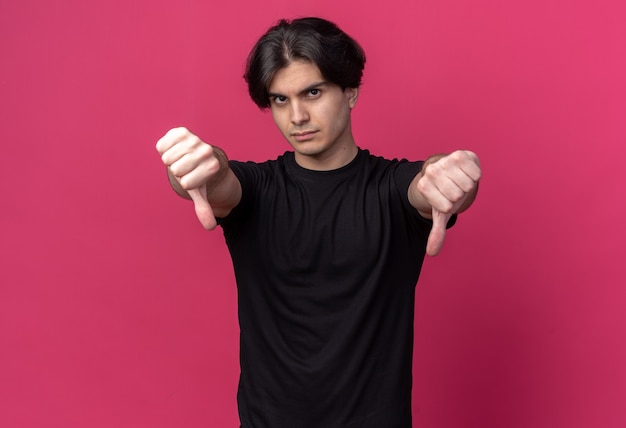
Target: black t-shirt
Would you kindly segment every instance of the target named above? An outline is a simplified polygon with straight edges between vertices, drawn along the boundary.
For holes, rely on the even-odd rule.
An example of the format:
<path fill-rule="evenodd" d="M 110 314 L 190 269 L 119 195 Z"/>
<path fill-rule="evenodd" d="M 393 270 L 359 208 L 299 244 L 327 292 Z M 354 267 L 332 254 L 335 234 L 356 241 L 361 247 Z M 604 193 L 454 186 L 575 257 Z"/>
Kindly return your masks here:
<path fill-rule="evenodd" d="M 238 287 L 241 371 L 238 400 L 242 428 L 411 428 L 411 405 L 414 291 L 423 260 L 431 222 L 421 217 L 408 201 L 408 186 L 423 163 L 382 159 L 360 149 L 355 159 L 340 169 L 329 171 L 313 171 L 302 168 L 296 163 L 292 152 L 287 152 L 276 160 L 259 163 L 231 161 L 231 167 L 241 183 L 243 191 L 240 203 L 226 218 L 220 220 L 232 258 Z"/>

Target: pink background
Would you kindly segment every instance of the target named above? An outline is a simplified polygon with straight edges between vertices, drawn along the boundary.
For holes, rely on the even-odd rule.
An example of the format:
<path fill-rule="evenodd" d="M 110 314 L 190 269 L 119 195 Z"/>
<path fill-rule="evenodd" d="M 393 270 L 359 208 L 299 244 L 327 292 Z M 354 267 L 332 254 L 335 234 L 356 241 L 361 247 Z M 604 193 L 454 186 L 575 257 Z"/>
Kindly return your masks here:
<path fill-rule="evenodd" d="M 170 127 L 184 125 L 238 159 L 265 160 L 288 149 L 267 113 L 259 112 L 248 99 L 242 76 L 245 57 L 255 39 L 280 17 L 319 15 L 335 21 L 363 44 L 368 56 L 364 84 L 353 121 L 358 144 L 380 155 L 415 158 L 466 147 L 480 154 L 485 172 L 478 201 L 453 230 L 441 256 L 427 261 L 417 289 L 414 380 L 415 427 L 626 427 L 626 304 L 623 224 L 626 144 L 626 11 L 622 1 L 551 1 L 433 0 L 372 2 L 332 0 L 227 1 L 3 1 L 0 7 L 0 175 L 0 427 L 238 427 L 235 398 L 238 369 L 238 333 L 234 276 L 221 231 L 204 233 L 188 203 L 177 198 L 169 188 L 154 144 Z"/>

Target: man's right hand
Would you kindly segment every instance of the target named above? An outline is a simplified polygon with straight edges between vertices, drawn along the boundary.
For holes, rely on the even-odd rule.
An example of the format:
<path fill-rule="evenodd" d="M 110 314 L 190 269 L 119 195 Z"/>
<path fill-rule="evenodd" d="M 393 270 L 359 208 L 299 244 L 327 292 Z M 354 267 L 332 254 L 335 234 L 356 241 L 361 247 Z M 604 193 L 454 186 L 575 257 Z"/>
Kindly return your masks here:
<path fill-rule="evenodd" d="M 214 152 L 213 147 L 205 143 L 185 128 L 174 128 L 169 131 L 157 142 L 156 147 L 164 164 L 168 167 L 169 172 L 174 179 L 180 188 L 175 190 L 180 194 L 186 192 L 193 201 L 197 217 L 205 229 L 210 230 L 214 229 L 217 225 L 213 210 L 207 199 L 207 182 L 220 171 L 220 163 Z"/>

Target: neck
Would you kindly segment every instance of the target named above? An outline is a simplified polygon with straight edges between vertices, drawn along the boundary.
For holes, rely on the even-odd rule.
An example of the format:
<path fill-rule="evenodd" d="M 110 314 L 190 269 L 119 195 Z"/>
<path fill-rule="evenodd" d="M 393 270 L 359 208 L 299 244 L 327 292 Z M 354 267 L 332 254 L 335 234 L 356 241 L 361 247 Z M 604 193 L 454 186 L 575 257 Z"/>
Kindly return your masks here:
<path fill-rule="evenodd" d="M 297 164 L 306 169 L 320 171 L 328 171 L 338 169 L 350 163 L 356 156 L 358 152 L 358 148 L 353 141 L 352 144 L 340 147 L 330 153 L 329 152 L 325 152 L 313 155 L 308 155 L 296 152 L 294 153 Z"/>

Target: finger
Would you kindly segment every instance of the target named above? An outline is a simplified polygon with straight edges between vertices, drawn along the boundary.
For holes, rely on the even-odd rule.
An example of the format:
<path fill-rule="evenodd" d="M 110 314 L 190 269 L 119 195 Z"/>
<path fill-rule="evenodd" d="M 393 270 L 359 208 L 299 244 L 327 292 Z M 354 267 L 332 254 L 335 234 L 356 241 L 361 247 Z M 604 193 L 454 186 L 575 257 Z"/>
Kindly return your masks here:
<path fill-rule="evenodd" d="M 476 154 L 470 151 L 461 151 L 465 159 L 459 166 L 462 171 L 473 181 L 476 182 L 480 180 L 482 173 L 480 166 L 480 161 Z"/>
<path fill-rule="evenodd" d="M 444 212 L 449 212 L 453 210 L 458 203 L 460 201 L 465 198 L 472 185 L 462 182 L 462 180 L 449 177 L 436 184 L 436 188 L 439 193 L 437 200 L 438 204 L 433 202 L 432 206 Z"/>
<path fill-rule="evenodd" d="M 174 176 L 178 177 L 179 182 L 184 189 L 188 190 L 198 188 L 203 188 L 209 178 L 219 171 L 219 161 L 215 156 L 207 159 L 198 159 L 195 154 L 188 154 L 172 165 L 170 166 L 170 170 Z"/>
<path fill-rule="evenodd" d="M 194 203 L 195 211 L 198 218 L 203 227 L 208 230 L 212 230 L 217 227 L 217 223 L 212 209 L 207 199 L 206 194 L 206 190 L 202 187 L 198 188 L 187 191 Z"/>
<path fill-rule="evenodd" d="M 184 144 L 187 142 L 184 140 L 180 140 L 163 152 L 161 154 L 161 159 L 164 164 L 168 166 L 172 166 L 173 165 L 186 155 L 190 153 L 189 144 Z"/>
<path fill-rule="evenodd" d="M 433 224 L 428 238 L 426 251 L 429 256 L 436 256 L 440 252 L 445 240 L 447 224 L 452 214 L 450 213 L 444 213 L 433 208 L 432 213 L 432 218 Z"/>
<path fill-rule="evenodd" d="M 463 162 L 454 162 L 448 163 L 446 159 L 442 159 L 439 163 L 432 164 L 425 172 L 423 177 L 418 183 L 418 188 L 432 206 L 443 212 L 448 212 L 461 201 L 475 188 L 480 176 L 480 170 L 476 164 L 465 157 L 463 153 L 455 153 L 457 159 L 460 155 Z"/>
<path fill-rule="evenodd" d="M 191 133 L 185 128 L 173 128 L 167 132 L 164 136 L 157 141 L 156 148 L 158 152 L 162 155 L 178 143 L 187 137 Z"/>
<path fill-rule="evenodd" d="M 198 163 L 205 159 L 210 158 L 213 152 L 212 147 L 202 141 L 196 136 L 190 134 L 183 138 L 177 140 L 175 144 L 170 147 L 160 155 L 164 165 L 172 166 L 184 158 L 191 161 Z"/>
<path fill-rule="evenodd" d="M 452 201 L 455 201 L 461 198 L 464 194 L 469 192 L 475 187 L 476 183 L 480 177 L 480 170 L 475 171 L 474 168 L 478 167 L 474 164 L 470 162 L 464 165 L 455 166 L 442 173 L 435 185 L 446 198 Z"/>
<path fill-rule="evenodd" d="M 198 156 L 192 153 L 186 153 L 174 162 L 170 164 L 166 164 L 173 175 L 179 178 L 182 186 L 186 189 L 191 189 L 199 187 L 206 179 L 206 166 L 202 164 L 203 160 L 198 158 Z"/>

